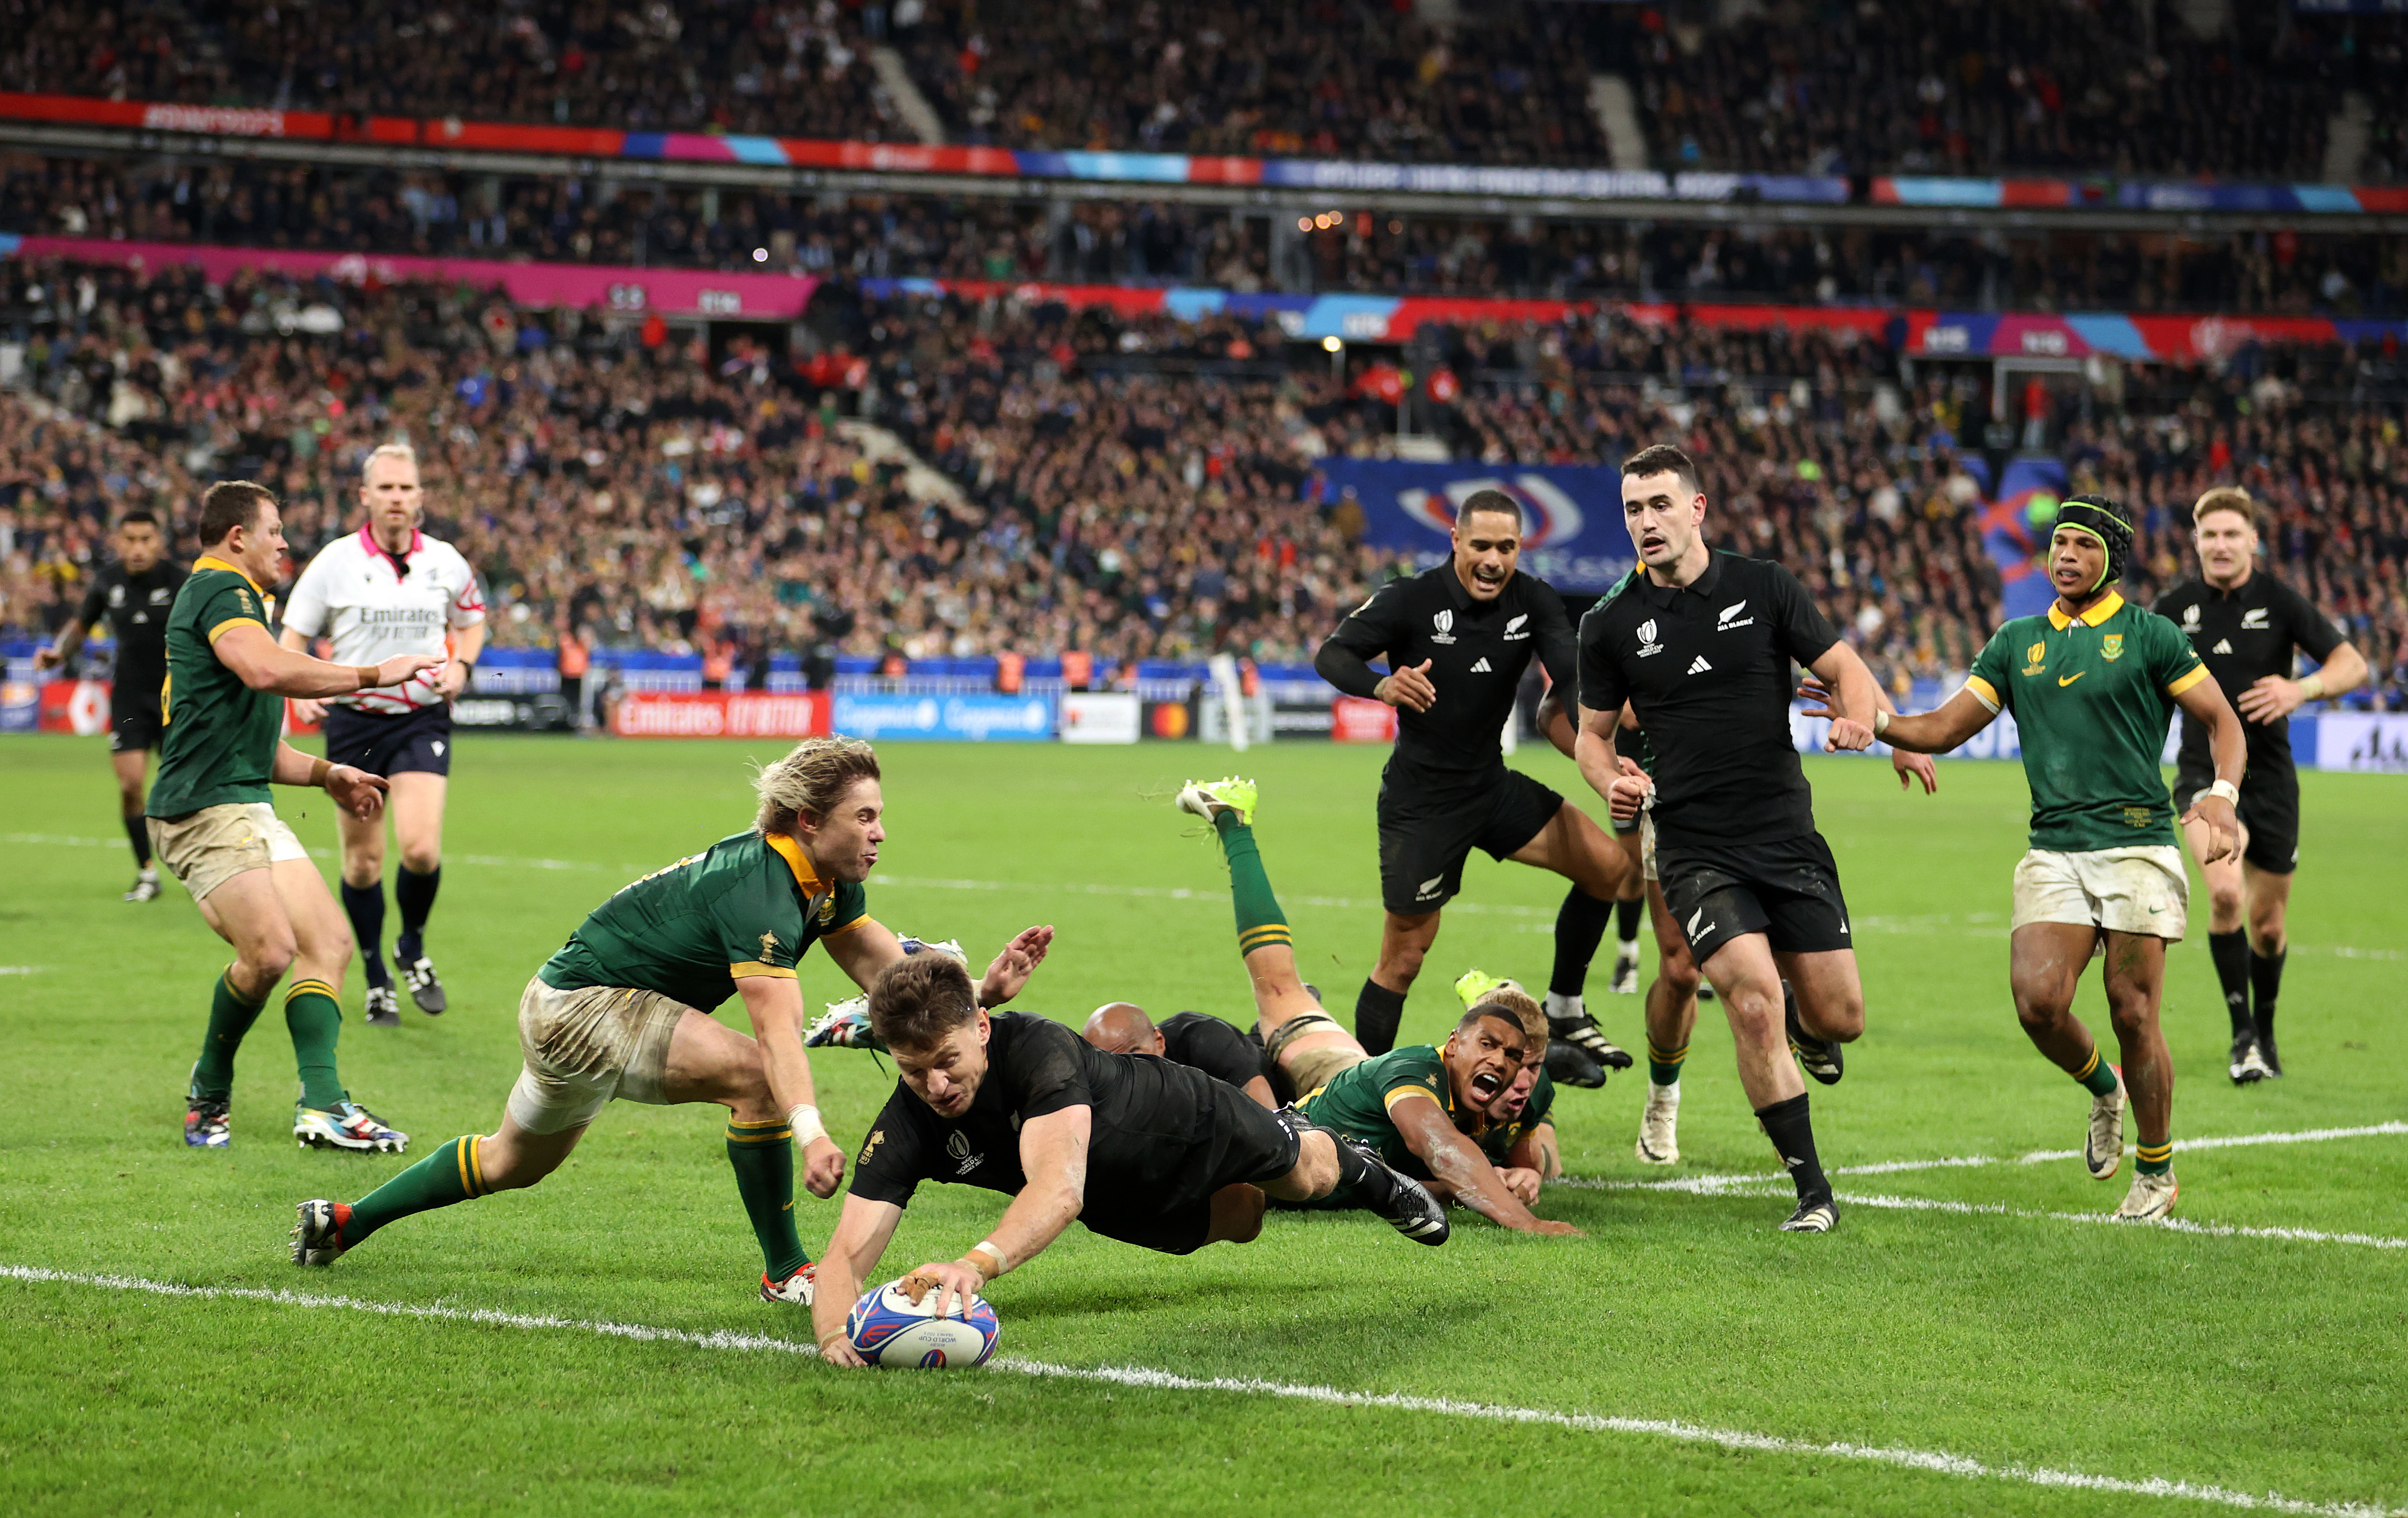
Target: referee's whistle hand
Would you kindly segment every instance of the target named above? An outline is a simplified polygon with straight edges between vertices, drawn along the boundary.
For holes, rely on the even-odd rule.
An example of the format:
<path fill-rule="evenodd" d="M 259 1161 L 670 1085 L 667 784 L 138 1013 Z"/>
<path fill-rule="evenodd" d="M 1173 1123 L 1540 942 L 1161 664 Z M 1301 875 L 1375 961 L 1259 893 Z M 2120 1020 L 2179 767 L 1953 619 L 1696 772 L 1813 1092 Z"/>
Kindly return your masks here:
<path fill-rule="evenodd" d="M 1375 689 L 1378 698 L 1394 707 L 1408 707 L 1418 712 L 1427 711 L 1435 704 L 1436 691 L 1427 675 L 1433 662 L 1426 659 L 1420 665 L 1401 667 L 1381 680 Z"/>

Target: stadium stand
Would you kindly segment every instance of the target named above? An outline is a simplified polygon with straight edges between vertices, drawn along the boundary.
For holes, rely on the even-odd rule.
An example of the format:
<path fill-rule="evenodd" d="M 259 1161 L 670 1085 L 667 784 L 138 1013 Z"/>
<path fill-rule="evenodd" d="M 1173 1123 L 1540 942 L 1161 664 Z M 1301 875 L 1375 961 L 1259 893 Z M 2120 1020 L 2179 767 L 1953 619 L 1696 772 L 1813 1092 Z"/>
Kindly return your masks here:
<path fill-rule="evenodd" d="M 654 187 L 606 192 L 598 182 L 572 177 L 510 177 L 489 194 L 484 175 L 186 161 L 120 166 L 104 161 L 0 155 L 0 230 L 121 239 L 736 270 L 780 269 L 858 277 L 1121 281 L 1255 290 L 1273 283 L 1265 228 L 1206 208 L 1150 202 L 1079 204 L 1057 224 L 1045 203 Z M 1297 289 L 1577 298 L 1762 299 L 1790 304 L 1900 303 L 1951 308 L 2287 312 L 2381 317 L 2408 313 L 2408 239 L 2369 232 L 2302 235 L 2287 229 L 2214 234 L 2033 232 L 1991 238 L 1971 232 L 1381 216 L 1360 213 L 1305 239 L 1306 260 L 1279 283 Z"/>
<path fill-rule="evenodd" d="M 1109 661 L 1238 650 L 1268 663 L 1308 652 L 1341 609 L 1398 566 L 1357 540 L 1359 519 L 1310 487 L 1317 457 L 1379 455 L 1393 446 L 1396 406 L 1347 391 L 1319 352 L 1235 322 L 948 300 L 876 301 L 834 285 L 812 318 L 863 358 L 852 385 L 813 386 L 746 344 L 658 343 L 577 313 L 527 314 L 466 291 L 242 279 L 212 292 L 191 271 L 30 266 L 10 263 L 0 322 L 26 318 L 25 399 L 9 401 L 0 479 L 0 623 L 44 631 L 64 616 L 112 510 L 135 504 L 188 511 L 195 472 L 256 476 L 284 495 L 297 553 L 345 529 L 354 462 L 375 439 L 407 434 L 429 452 L 437 513 L 489 580 L 498 645 L 543 646 L 572 626 L 600 644 L 752 655 L 812 646 L 916 658 L 1080 650 Z M 1412 400 L 1417 425 L 1460 455 L 1490 462 L 1612 462 L 1642 441 L 1677 437 L 1697 451 L 1736 545 L 1781 548 L 1892 682 L 1962 668 L 1998 618 L 1999 573 L 1982 551 L 1969 380 L 1926 366 L 1913 390 L 1899 386 L 1897 355 L 1869 338 L 1646 325 L 1612 313 L 1559 324 L 1430 330 L 1422 351 L 1466 378 L 1457 401 Z M 2396 704 L 2408 695 L 2408 451 L 2398 356 L 2250 346 L 2217 367 L 2137 369 L 2122 402 L 2068 400 L 2052 422 L 2076 486 L 2098 484 L 2143 511 L 2136 586 L 2146 593 L 2181 572 L 2186 505 L 2211 481 L 2241 480 L 2279 511 L 2275 563 L 2348 619 Z M 959 487 L 953 496 L 916 495 L 844 425 L 849 411 L 875 420 Z"/>

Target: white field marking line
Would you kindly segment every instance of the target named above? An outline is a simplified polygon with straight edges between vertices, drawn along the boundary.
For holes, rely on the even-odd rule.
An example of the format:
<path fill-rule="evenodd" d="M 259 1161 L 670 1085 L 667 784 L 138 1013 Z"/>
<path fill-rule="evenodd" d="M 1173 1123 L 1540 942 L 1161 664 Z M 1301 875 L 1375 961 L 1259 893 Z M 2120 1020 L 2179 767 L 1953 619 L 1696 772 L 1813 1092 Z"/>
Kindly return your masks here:
<path fill-rule="evenodd" d="M 1565 1412 L 1398 1394 L 1371 1394 L 1249 1378 L 1197 1378 L 1137 1367 L 1076 1368 L 1004 1356 L 990 1363 L 993 1369 L 1039 1378 L 1096 1382 L 1145 1390 L 1223 1392 L 1339 1406 L 1390 1410 L 1479 1421 L 1557 1427 L 1577 1432 L 1634 1435 L 1762 1454 L 1837 1458 L 1970 1479 L 1999 1480 L 2043 1487 L 2188 1499 L 2234 1509 L 2338 1518 L 2393 1518 L 2407 1509 L 2358 1502 L 2322 1503 L 2162 1478 L 2130 1479 L 2010 1463 L 1995 1465 L 1943 1452 L 1798 1439 L 1672 1421 Z M 187 1299 L 248 1301 L 529 1330 L 558 1330 L 716 1350 L 756 1351 L 815 1358 L 817 1347 L 770 1336 L 726 1331 L 704 1333 L 659 1326 L 429 1305 L 413 1305 L 254 1288 L 212 1287 L 0 1264 L 0 1278 L 33 1283 L 77 1285 Z"/>
<path fill-rule="evenodd" d="M 2197 1138 L 2175 1140 L 2175 1153 L 2329 1141 L 2359 1138 L 2408 1136 L 2408 1122 L 2389 1121 L 2371 1125 Z M 1782 1172 L 1750 1172 L 1705 1175 L 1654 1181 L 1633 1181 L 1565 1177 L 1550 1183 L 1583 1189 L 1687 1192 L 1710 1195 L 1735 1187 L 1787 1179 Z M 1827 1167 L 1827 1175 L 1880 1175 L 1944 1168 L 1971 1168 L 2010 1164 L 2028 1165 L 2082 1158 L 2081 1150 L 2033 1151 L 2010 1160 L 1994 1156 L 1957 1156 Z"/>
<path fill-rule="evenodd" d="M 2174 1232 L 2221 1238 L 2244 1238 L 2353 1245 L 2389 1250 L 2408 1250 L 2408 1239 L 2286 1227 L 2208 1224 L 2171 1216 L 2139 1224 Z M 2000 1203 L 1974 1203 L 1870 1194 L 1839 1194 L 1839 1201 L 1880 1209 L 1941 1211 L 1960 1214 L 1983 1214 L 2082 1223 L 2126 1222 L 2106 1211 L 2080 1213 L 2018 1209 Z"/>
<path fill-rule="evenodd" d="M 34 966 L 0 966 L 0 976 L 29 975 L 42 972 L 47 967 Z"/>

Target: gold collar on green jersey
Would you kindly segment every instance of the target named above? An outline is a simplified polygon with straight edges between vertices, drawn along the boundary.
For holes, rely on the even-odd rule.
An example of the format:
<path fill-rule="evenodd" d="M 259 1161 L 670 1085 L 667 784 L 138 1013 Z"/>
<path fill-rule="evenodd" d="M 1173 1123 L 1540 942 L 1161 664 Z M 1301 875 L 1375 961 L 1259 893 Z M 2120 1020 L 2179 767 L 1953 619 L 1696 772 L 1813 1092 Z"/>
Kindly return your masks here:
<path fill-rule="evenodd" d="M 2077 620 L 2088 626 L 2097 627 L 2124 609 L 2126 602 L 2118 591 L 2110 591 L 2095 604 L 2075 617 L 2067 616 L 2058 601 L 2052 600 L 2047 614 L 2052 629 L 2063 632 Z"/>
<path fill-rule="evenodd" d="M 212 555 L 204 554 L 195 561 L 192 568 L 194 573 L 208 570 L 222 570 L 236 573 L 242 578 L 254 594 L 264 597 L 265 594 L 258 584 L 238 566 Z"/>

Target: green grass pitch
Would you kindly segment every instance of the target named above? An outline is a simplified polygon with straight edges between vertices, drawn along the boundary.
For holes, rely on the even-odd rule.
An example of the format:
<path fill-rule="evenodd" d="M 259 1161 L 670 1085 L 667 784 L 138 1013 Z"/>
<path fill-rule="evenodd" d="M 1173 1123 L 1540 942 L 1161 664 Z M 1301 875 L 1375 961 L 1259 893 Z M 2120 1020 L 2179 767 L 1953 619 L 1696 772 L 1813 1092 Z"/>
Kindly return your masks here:
<path fill-rule="evenodd" d="M 2318 1512 L 2408 1504 L 2407 983 L 2408 786 L 2392 778 L 2311 775 L 2282 1029 L 2288 1080 L 2233 1089 L 2199 895 L 2167 993 L 2179 1139 L 2394 1124 L 2390 1133 L 2180 1153 L 2185 1231 L 2097 1224 L 2125 1188 L 2024 1153 L 2079 1147 L 2086 1098 L 2021 1038 L 2005 995 L 2007 877 L 2022 847 L 2024 782 L 2013 766 L 1945 764 L 1938 797 L 1900 796 L 1886 766 L 1852 759 L 1809 765 L 1857 926 L 1870 1023 L 1840 1088 L 1811 1088 L 1827 1165 L 1985 1156 L 1996 1163 L 1841 1176 L 1842 1227 L 1820 1239 L 1779 1235 L 1780 1184 L 1668 1191 L 1631 1153 L 1643 1081 L 1564 1095 L 1558 1113 L 1574 1184 L 1541 1200 L 1588 1237 L 1528 1240 L 1468 1219 L 1443 1250 L 1420 1250 L 1359 1216 L 1273 1217 L 1261 1242 L 1173 1260 L 1072 1232 L 994 1290 L 1012 1366 L 957 1375 L 837 1374 L 806 1356 L 808 1323 L 752 1296 L 759 1266 L 710 1109 L 610 1108 L 568 1167 L 540 1187 L 408 1220 L 307 1277 L 284 1254 L 295 1199 L 357 1196 L 408 1161 L 297 1152 L 288 1138 L 291 1054 L 272 1008 L 241 1056 L 230 1153 L 187 1153 L 178 1105 L 223 951 L 174 883 L 155 905 L 120 902 L 129 874 L 98 741 L 0 740 L 0 1511 L 53 1513 L 1397 1512 L 2196 1512 L 2281 1499 Z M 1291 744 L 1265 750 L 889 747 L 889 844 L 870 909 L 900 930 L 960 938 L 982 961 L 1010 930 L 1051 921 L 1061 938 L 1023 1006 L 1073 1021 L 1104 999 L 1249 1015 L 1218 854 L 1168 803 L 1184 774 L 1240 766 L 1264 781 L 1260 836 L 1307 973 L 1344 1017 L 1377 945 L 1372 751 Z M 751 746 L 467 738 L 456 757 L 443 892 L 431 938 L 454 1010 L 366 1029 L 352 970 L 341 1056 L 349 1084 L 424 1150 L 494 1124 L 515 1071 L 519 987 L 592 906 L 625 881 L 744 825 Z M 1437 1035 L 1462 967 L 1543 980 L 1560 881 L 1477 855 L 1407 1015 L 1410 1035 Z M 1712 1005 L 1687 1067 L 1679 1176 L 1770 1173 Z M 929 1186 L 909 1214 L 888 1265 L 957 1254 L 1000 1210 L 991 1194 Z M 889 1085 L 867 1055 L 814 1058 L 831 1129 L 854 1144 Z M 1591 1001 L 1617 1042 L 1641 1044 L 1638 1001 L 1601 994 Z M 312 847 L 335 841 L 324 798 L 281 793 Z M 1037 1373 L 1146 1368 L 1219 1387 Z M 1570 794 L 1570 765 L 1526 750 L 1517 762 Z M 824 1243 L 836 1208 L 803 1198 L 805 1241 Z M 818 957 L 803 972 L 812 1003 L 845 993 Z M 169 1296 L 98 1276 L 219 1290 Z M 2095 976 L 2081 1007 L 2104 1031 Z M 1386 1403 L 1297 1397 L 1323 1387 Z"/>

